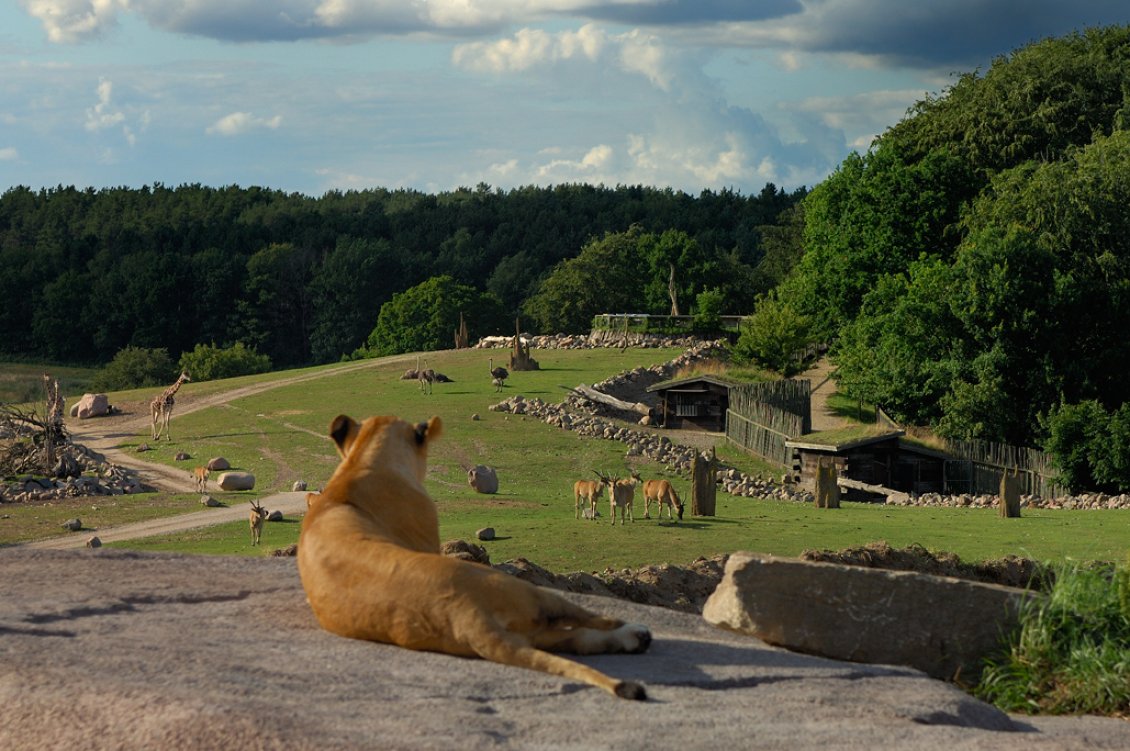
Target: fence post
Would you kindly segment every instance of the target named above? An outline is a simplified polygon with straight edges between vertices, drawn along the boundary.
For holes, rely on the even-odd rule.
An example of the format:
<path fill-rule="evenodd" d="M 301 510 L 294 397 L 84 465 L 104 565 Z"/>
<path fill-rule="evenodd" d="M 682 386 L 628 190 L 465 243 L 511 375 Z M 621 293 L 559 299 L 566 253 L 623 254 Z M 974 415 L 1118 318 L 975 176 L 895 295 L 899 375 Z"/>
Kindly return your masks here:
<path fill-rule="evenodd" d="M 713 447 L 709 456 L 702 452 L 696 452 L 692 467 L 692 516 L 714 516 L 716 501 L 716 458 L 715 451 Z"/>
<path fill-rule="evenodd" d="M 1000 486 L 1000 499 L 999 506 L 1000 516 L 1004 518 L 1017 518 L 1021 517 L 1020 504 L 1020 479 L 1019 470 L 1015 470 L 1011 473 L 1006 469 L 1002 474 Z"/>
<path fill-rule="evenodd" d="M 815 507 L 820 508 L 836 509 L 840 507 L 840 491 L 837 481 L 838 475 L 836 466 L 821 459 L 816 469 L 815 482 Z"/>

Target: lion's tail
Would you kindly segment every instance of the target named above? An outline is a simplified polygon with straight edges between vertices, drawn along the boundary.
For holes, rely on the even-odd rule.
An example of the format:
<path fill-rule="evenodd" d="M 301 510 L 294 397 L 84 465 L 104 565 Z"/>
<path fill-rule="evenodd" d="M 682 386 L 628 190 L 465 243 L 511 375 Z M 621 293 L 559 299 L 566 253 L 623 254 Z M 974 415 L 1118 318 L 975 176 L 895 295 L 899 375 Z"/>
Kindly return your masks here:
<path fill-rule="evenodd" d="M 495 662 L 547 673 L 582 682 L 604 689 L 617 697 L 636 700 L 647 700 L 645 688 L 637 682 L 618 680 L 595 669 L 574 661 L 524 644 L 513 638 L 504 637 L 482 645 L 478 651 L 481 657 Z"/>

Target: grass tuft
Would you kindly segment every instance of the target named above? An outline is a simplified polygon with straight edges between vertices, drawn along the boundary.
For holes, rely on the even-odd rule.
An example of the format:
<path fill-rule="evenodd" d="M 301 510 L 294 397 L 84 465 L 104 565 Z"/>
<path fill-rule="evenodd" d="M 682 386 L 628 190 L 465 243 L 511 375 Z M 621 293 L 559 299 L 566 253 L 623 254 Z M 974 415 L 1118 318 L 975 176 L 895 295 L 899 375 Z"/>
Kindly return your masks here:
<path fill-rule="evenodd" d="M 1130 713 L 1130 597 L 1130 559 L 1126 565 L 1115 568 L 1071 561 L 1055 564 L 1055 583 L 1047 596 L 1026 601 L 1020 613 L 1020 628 L 1009 639 L 1006 656 L 986 667 L 975 694 L 1008 711 L 1057 714 L 1088 713 L 1125 716 Z"/>

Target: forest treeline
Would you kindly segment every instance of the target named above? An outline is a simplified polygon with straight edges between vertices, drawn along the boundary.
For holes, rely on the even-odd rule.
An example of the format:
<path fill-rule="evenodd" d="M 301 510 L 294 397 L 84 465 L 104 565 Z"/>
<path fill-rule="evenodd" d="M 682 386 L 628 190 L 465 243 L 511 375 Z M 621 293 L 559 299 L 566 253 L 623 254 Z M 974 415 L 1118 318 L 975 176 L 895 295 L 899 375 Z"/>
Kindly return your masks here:
<path fill-rule="evenodd" d="M 996 59 L 988 70 L 963 74 L 943 93 L 922 100 L 864 154 L 851 155 L 827 180 L 814 187 L 804 202 L 803 256 L 786 281 L 759 305 L 748 331 L 790 330 L 796 337 L 832 342 L 841 390 L 882 406 L 902 422 L 930 426 L 951 437 L 988 439 L 1051 449 L 1068 486 L 1130 488 L 1130 164 L 1130 27 L 1117 25 L 1039 41 Z"/>
<path fill-rule="evenodd" d="M 527 306 L 554 270 L 592 244 L 627 234 L 650 248 L 655 272 L 618 287 L 619 298 L 569 305 L 575 316 L 566 323 L 581 328 L 607 305 L 624 301 L 632 312 L 668 313 L 669 266 L 676 262 L 686 309 L 706 287 L 724 287 L 726 314 L 750 311 L 757 295 L 777 283 L 770 264 L 763 264 L 763 230 L 806 195 L 804 190 L 786 192 L 769 183 L 758 195 L 705 191 L 698 195 L 638 186 L 601 187 L 574 185 L 499 190 L 485 185 L 438 194 L 383 189 L 328 193 L 318 198 L 253 187 L 161 186 L 101 189 L 66 187 L 35 191 L 22 186 L 8 189 L 0 199 L 0 356 L 70 363 L 105 364 L 124 348 L 165 348 L 174 360 L 200 344 L 228 347 L 238 342 L 270 358 L 275 367 L 335 361 L 369 345 L 383 306 L 399 294 L 402 309 L 424 302 L 444 308 L 440 346 L 450 346 L 459 308 L 465 310 L 471 337 L 512 332 L 515 315 L 529 331 L 562 325 L 556 305 Z M 663 295 L 647 297 L 646 288 L 661 275 Z M 395 326 L 397 310 L 389 310 L 387 326 Z M 420 317 L 436 311 L 407 311 Z M 694 265 L 694 279 L 683 273 Z"/>

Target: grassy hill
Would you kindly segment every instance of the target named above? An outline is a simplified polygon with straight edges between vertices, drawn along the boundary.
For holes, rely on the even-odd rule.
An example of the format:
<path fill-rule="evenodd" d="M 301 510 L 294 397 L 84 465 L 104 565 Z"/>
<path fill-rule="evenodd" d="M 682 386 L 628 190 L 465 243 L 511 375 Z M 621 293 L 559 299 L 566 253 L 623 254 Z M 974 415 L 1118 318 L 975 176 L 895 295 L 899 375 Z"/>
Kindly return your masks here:
<path fill-rule="evenodd" d="M 1130 546 L 1130 525 L 1120 512 L 1026 511 L 1022 519 L 1001 519 L 992 511 L 976 509 L 930 509 L 847 503 L 839 510 L 820 510 L 801 504 L 719 495 L 716 517 L 686 517 L 680 525 L 643 519 L 642 501 L 637 507 L 635 523 L 610 525 L 605 504 L 599 521 L 574 520 L 572 482 L 592 476 L 593 468 L 619 473 L 634 467 L 646 477 L 670 478 L 685 501 L 689 501 L 689 481 L 637 457 L 625 457 L 626 444 L 577 436 L 534 419 L 490 411 L 490 405 L 516 394 L 555 402 L 565 398 L 565 387 L 596 382 L 621 371 L 671 360 L 678 350 L 606 350 L 537 351 L 542 371 L 513 373 L 500 395 L 491 384 L 486 360 L 505 361 L 505 351 L 465 350 L 427 353 L 428 366 L 453 378 L 426 396 L 415 382 L 398 379 L 415 358 L 370 361 L 360 368 L 338 365 L 186 385 L 177 396 L 180 410 L 172 419 L 173 440 L 144 455 L 146 459 L 186 468 L 172 457 L 184 450 L 200 461 L 219 454 L 258 477 L 256 493 L 213 493 L 230 504 L 288 488 L 297 478 L 319 488 L 334 470 L 338 459 L 326 434 L 332 418 L 342 412 L 360 419 L 373 414 L 396 414 L 412 421 L 438 415 L 445 421 L 445 434 L 432 449 L 427 485 L 439 508 L 442 539 L 472 539 L 477 528 L 494 526 L 499 539 L 486 544 L 493 561 L 522 557 L 559 571 L 617 568 L 663 562 L 686 564 L 698 557 L 744 549 L 793 556 L 807 548 L 839 549 L 882 539 L 897 547 L 915 543 L 977 561 L 1012 554 L 1043 559 L 1122 559 Z M 239 523 L 163 538 L 120 543 L 123 547 L 225 554 L 264 554 L 249 546 L 245 523 Z M 90 528 L 128 521 L 131 507 L 197 508 L 194 495 L 100 498 L 98 511 L 83 508 L 83 519 Z M 320 375 L 190 413 L 193 400 L 252 383 L 280 381 L 306 375 Z M 495 467 L 501 481 L 498 495 L 478 495 L 467 485 L 466 470 L 477 463 Z M 281 547 L 298 540 L 298 521 L 267 524 L 264 548 Z M 732 448 L 722 447 L 720 457 L 749 473 L 780 471 Z M 113 403 L 136 409 L 151 395 L 146 391 L 110 395 Z M 0 507 L 9 517 L 44 515 L 44 508 Z M 147 432 L 122 437 L 120 447 L 128 450 L 150 440 Z M 67 501 L 50 513 L 65 518 Z M 51 523 L 39 534 L 55 534 L 58 527 Z M 0 522 L 0 544 L 5 540 L 5 522 Z"/>

